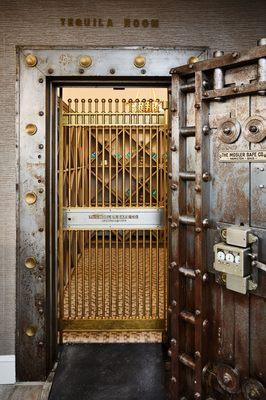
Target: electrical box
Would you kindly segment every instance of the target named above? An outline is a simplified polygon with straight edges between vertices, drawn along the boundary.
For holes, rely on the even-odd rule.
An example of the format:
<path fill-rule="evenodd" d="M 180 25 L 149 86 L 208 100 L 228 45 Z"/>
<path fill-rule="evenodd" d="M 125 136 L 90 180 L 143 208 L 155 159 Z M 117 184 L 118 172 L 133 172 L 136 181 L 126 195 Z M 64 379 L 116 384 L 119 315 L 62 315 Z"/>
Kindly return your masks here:
<path fill-rule="evenodd" d="M 250 230 L 246 228 L 231 226 L 233 227 L 228 227 L 226 230 L 226 240 L 227 244 L 235 246 L 244 247 L 248 247 L 249 243 L 249 236 Z"/>
<path fill-rule="evenodd" d="M 249 273 L 250 267 L 250 260 L 248 255 L 250 252 L 250 248 L 244 248 L 228 245 L 222 242 L 215 245 L 214 246 L 215 261 L 214 262 L 214 270 L 232 275 L 243 277 Z"/>
<path fill-rule="evenodd" d="M 231 290 L 241 293 L 246 294 L 249 289 L 251 282 L 251 269 L 252 244 L 256 238 L 252 234 L 250 229 L 246 227 L 231 226 L 222 230 L 221 235 L 225 241 L 214 245 L 214 262 L 213 266 L 216 271 L 225 274 L 226 287 Z"/>

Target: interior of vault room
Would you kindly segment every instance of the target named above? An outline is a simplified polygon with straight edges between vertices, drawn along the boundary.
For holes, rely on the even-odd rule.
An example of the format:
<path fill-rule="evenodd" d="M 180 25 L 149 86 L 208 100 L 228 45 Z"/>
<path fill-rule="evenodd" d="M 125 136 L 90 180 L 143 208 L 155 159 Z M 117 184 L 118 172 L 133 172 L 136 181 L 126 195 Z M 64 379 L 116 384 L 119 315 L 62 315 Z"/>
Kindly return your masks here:
<path fill-rule="evenodd" d="M 168 89 L 159 87 L 65 87 L 60 90 L 59 143 L 58 216 L 63 215 L 62 223 L 59 227 L 59 336 L 61 342 L 162 342 L 167 330 L 166 306 L 167 302 L 167 271 L 168 249 L 167 218 L 167 162 L 168 140 Z M 138 226 L 138 220 L 144 217 L 144 224 Z"/>

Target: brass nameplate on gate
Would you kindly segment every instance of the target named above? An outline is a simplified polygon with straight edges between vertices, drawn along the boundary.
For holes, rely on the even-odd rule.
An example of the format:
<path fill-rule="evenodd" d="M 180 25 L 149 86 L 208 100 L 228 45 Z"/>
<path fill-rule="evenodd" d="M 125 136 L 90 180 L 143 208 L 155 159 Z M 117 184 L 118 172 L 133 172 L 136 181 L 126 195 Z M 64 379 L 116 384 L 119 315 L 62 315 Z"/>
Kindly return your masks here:
<path fill-rule="evenodd" d="M 160 229 L 164 228 L 164 208 L 149 207 L 141 208 L 132 208 L 128 207 L 114 208 L 96 208 L 75 207 L 71 208 L 67 208 L 63 210 L 63 229 L 70 229 L 103 230 L 122 229 L 126 230 L 147 229 Z"/>
<path fill-rule="evenodd" d="M 262 149 L 260 150 L 256 150 L 230 151 L 220 151 L 219 154 L 219 162 L 266 162 L 266 149 Z"/>

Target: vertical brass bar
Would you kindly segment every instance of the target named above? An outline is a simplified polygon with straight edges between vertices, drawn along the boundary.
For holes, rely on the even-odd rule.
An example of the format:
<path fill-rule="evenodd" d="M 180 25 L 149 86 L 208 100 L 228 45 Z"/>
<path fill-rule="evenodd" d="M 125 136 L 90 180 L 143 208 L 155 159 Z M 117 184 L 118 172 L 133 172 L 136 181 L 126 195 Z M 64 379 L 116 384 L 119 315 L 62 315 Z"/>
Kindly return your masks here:
<path fill-rule="evenodd" d="M 88 181 L 89 199 L 89 207 L 91 207 L 92 188 L 92 175 L 91 170 L 92 154 L 91 137 L 92 134 L 91 127 L 90 125 L 89 128 L 88 132 L 89 138 L 89 152 L 88 150 L 89 157 L 88 161 L 89 165 L 89 176 Z M 87 168 L 86 171 L 87 173 Z"/>
<path fill-rule="evenodd" d="M 120 265 L 119 248 L 118 235 L 118 231 L 116 231 L 116 316 L 119 316 L 119 273 Z"/>
<path fill-rule="evenodd" d="M 139 317 L 139 285 L 140 281 L 139 266 L 139 232 L 137 229 L 136 234 L 136 317 Z"/>
<path fill-rule="evenodd" d="M 130 133 L 129 138 L 129 150 L 130 156 L 129 160 L 130 166 L 129 183 L 129 206 L 132 207 L 132 125 L 130 125 L 129 130 Z"/>
<path fill-rule="evenodd" d="M 125 315 L 125 232 L 123 229 L 122 234 L 122 317 L 126 316 Z"/>
<path fill-rule="evenodd" d="M 72 310 L 72 267 L 72 262 L 71 251 L 72 245 L 71 247 L 72 239 L 72 231 L 68 231 L 67 234 L 68 232 L 68 314 L 69 318 L 71 318 Z M 59 256 L 60 258 L 60 253 Z"/>
<path fill-rule="evenodd" d="M 150 125 L 149 129 L 149 133 L 150 147 L 150 157 L 149 155 L 150 161 L 149 165 L 150 167 L 150 177 L 149 175 L 150 181 L 150 208 L 152 205 L 152 195 L 153 197 L 152 192 L 153 192 L 152 187 L 152 177 L 153 179 L 152 174 L 152 128 Z"/>
<path fill-rule="evenodd" d="M 139 130 L 137 126 L 136 125 L 135 131 L 136 129 L 136 205 L 138 208 L 139 204 Z"/>
<path fill-rule="evenodd" d="M 79 316 L 78 315 L 78 231 L 74 231 L 75 235 L 75 267 L 74 265 L 75 271 L 75 317 Z"/>
<path fill-rule="evenodd" d="M 152 315 L 153 300 L 152 297 L 152 230 L 150 230 L 149 235 L 149 272 L 149 298 L 149 312 L 150 318 Z"/>
<path fill-rule="evenodd" d="M 92 315 L 92 255 L 91 236 L 92 232 L 90 231 L 88 231 L 88 254 L 87 258 L 88 268 L 88 316 L 91 317 Z"/>
<path fill-rule="evenodd" d="M 96 124 L 95 129 L 95 146 L 96 146 L 95 150 L 96 154 L 95 163 L 96 167 L 95 174 L 95 205 L 97 208 L 98 204 L 98 127 Z"/>
<path fill-rule="evenodd" d="M 58 233 L 59 239 L 58 243 L 59 259 L 59 291 L 60 297 L 59 306 L 60 318 L 62 319 L 64 316 L 64 248 L 63 225 L 63 190 L 64 178 L 63 174 L 64 162 L 63 156 L 64 142 L 64 138 L 63 133 L 64 135 L 63 120 L 63 102 L 61 98 L 59 101 L 59 160 L 58 165 L 59 169 L 58 184 L 58 189 L 59 193 L 58 204 L 59 209 L 58 216 L 58 228 L 59 232 Z M 61 336 L 60 334 L 60 339 L 62 339 Z"/>
<path fill-rule="evenodd" d="M 85 120 L 84 116 L 85 110 L 85 99 L 81 99 L 82 105 L 82 123 L 83 125 L 81 129 L 82 151 L 82 203 L 83 208 L 85 205 L 85 126 L 84 128 Z M 85 317 L 85 231 L 83 231 L 82 234 L 82 316 Z"/>
<path fill-rule="evenodd" d="M 95 234 L 95 316 L 98 317 L 98 284 L 99 280 L 98 271 L 98 232 L 96 229 Z"/>
<path fill-rule="evenodd" d="M 167 314 L 166 314 L 168 299 L 167 300 L 168 292 L 168 280 L 166 270 L 168 263 L 168 249 L 167 245 L 168 231 L 168 226 L 166 222 L 165 223 L 164 230 L 164 251 L 165 273 L 164 297 L 165 306 L 164 308 L 165 312 L 165 316 L 166 325 L 167 327 Z M 164 157 L 163 180 L 162 184 L 163 188 L 163 199 L 165 211 L 165 222 L 168 219 L 168 201 L 166 193 L 167 193 L 167 164 L 168 162 L 167 157 Z M 164 121 L 164 126 L 162 132 L 163 142 L 164 154 L 168 155 L 168 137 L 167 130 L 166 121 Z"/>
<path fill-rule="evenodd" d="M 125 205 L 125 127 L 123 124 L 122 131 L 122 136 L 123 134 L 122 141 L 122 157 L 123 155 L 122 162 L 122 200 L 123 208 Z"/>
<path fill-rule="evenodd" d="M 102 234 L 102 316 L 105 317 L 105 232 L 103 229 Z"/>
<path fill-rule="evenodd" d="M 156 236 L 156 294 L 157 292 L 156 301 L 156 318 L 160 317 L 159 313 L 160 291 L 160 286 L 159 281 L 160 277 L 159 272 L 160 261 L 159 244 L 159 235 L 160 231 L 158 230 L 157 229 Z M 160 127 L 157 126 L 156 131 L 156 206 L 159 207 L 159 154 L 159 143 Z M 166 270 L 165 259 L 163 259 L 163 264 L 164 262 L 163 269 L 163 279 L 167 271 Z"/>
<path fill-rule="evenodd" d="M 145 237 L 146 233 L 144 229 L 143 231 L 143 312 L 143 317 L 146 318 L 146 250 Z"/>
<path fill-rule="evenodd" d="M 160 294 L 159 275 L 159 270 L 160 260 L 159 255 L 160 257 L 159 250 L 159 230 L 157 230 L 156 233 L 156 318 L 159 318 L 159 308 Z M 164 264 L 163 265 L 164 270 L 163 273 L 163 278 L 165 277 L 166 271 L 165 259 L 163 259 Z"/>
<path fill-rule="evenodd" d="M 112 267 L 113 263 L 112 256 L 112 232 L 110 229 L 109 234 L 109 272 L 109 317 L 112 317 L 112 286 L 113 276 Z"/>
<path fill-rule="evenodd" d="M 102 126 L 102 205 L 104 208 L 105 204 L 105 126 Z"/>
<path fill-rule="evenodd" d="M 71 171 L 71 147 L 72 135 L 73 129 L 70 127 L 68 127 L 68 135 L 69 133 L 68 141 L 69 139 L 68 148 L 68 159 L 69 157 L 68 164 L 68 207 L 71 207 L 71 180 L 72 176 Z"/>
<path fill-rule="evenodd" d="M 129 316 L 132 316 L 132 232 L 130 229 L 129 234 Z"/>
<path fill-rule="evenodd" d="M 75 170 L 74 174 L 75 178 L 75 205 L 77 208 L 78 204 L 78 125 L 77 127 L 78 119 L 78 114 L 77 114 L 75 116 L 75 125 L 76 123 L 75 130 Z M 78 102 L 78 99 L 75 99 L 75 112 L 77 113 Z"/>
<path fill-rule="evenodd" d="M 146 131 L 145 127 L 142 128 L 143 132 L 143 207 L 147 206 L 146 205 L 146 182 L 145 184 L 146 178 L 146 159 L 145 155 L 146 151 Z"/>
<path fill-rule="evenodd" d="M 112 128 L 109 124 L 109 207 L 112 207 Z"/>
<path fill-rule="evenodd" d="M 118 207 L 118 203 L 119 187 L 118 170 L 118 151 L 119 147 L 118 146 L 118 128 L 116 125 L 116 135 L 115 146 L 116 156 L 115 160 L 116 170 L 115 168 L 116 175 L 115 182 L 116 182 L 115 186 L 116 196 L 116 207 Z"/>
<path fill-rule="evenodd" d="M 85 315 L 85 233 L 84 229 L 81 233 L 82 237 L 82 274 L 82 317 L 86 316 Z"/>

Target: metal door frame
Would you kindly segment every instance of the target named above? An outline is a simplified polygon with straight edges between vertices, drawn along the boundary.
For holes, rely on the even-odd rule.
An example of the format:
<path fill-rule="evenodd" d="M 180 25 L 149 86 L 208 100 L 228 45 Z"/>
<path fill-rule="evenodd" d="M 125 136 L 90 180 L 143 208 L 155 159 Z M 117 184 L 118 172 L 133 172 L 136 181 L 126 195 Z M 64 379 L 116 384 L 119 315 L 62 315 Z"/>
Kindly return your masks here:
<path fill-rule="evenodd" d="M 17 295 L 16 360 L 17 380 L 24 381 L 45 380 L 51 368 L 57 353 L 56 304 L 56 229 L 52 221 L 56 220 L 55 188 L 53 184 L 55 165 L 56 144 L 54 132 L 56 132 L 55 97 L 55 88 L 59 85 L 79 85 L 90 83 L 94 85 L 111 84 L 121 85 L 121 78 L 124 84 L 137 85 L 155 85 L 161 82 L 168 85 L 170 81 L 169 71 L 172 66 L 185 64 L 189 57 L 197 55 L 204 60 L 207 56 L 207 48 L 185 48 L 113 47 L 107 48 L 79 47 L 37 47 L 17 47 L 16 111 L 17 157 Z M 91 67 L 82 66 L 80 57 L 91 55 L 93 61 Z M 141 67 L 134 65 L 134 60 L 139 54 L 146 58 L 146 65 Z"/>

